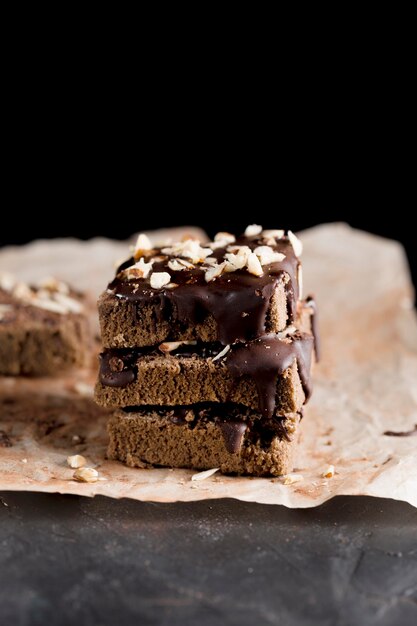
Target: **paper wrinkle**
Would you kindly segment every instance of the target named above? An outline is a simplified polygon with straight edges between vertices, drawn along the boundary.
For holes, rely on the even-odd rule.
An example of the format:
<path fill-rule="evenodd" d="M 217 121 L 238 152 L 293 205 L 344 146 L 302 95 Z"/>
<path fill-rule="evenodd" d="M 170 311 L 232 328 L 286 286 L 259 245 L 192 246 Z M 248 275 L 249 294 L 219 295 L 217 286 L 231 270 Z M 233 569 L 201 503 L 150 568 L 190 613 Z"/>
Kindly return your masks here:
<path fill-rule="evenodd" d="M 92 385 L 96 371 L 76 372 L 56 380 L 0 378 L 0 490 L 21 490 L 130 498 L 160 502 L 186 501 L 230 497 L 246 501 L 284 505 L 291 508 L 316 506 L 337 495 L 367 495 L 403 500 L 417 507 L 417 437 L 384 437 L 384 431 L 410 431 L 417 422 L 417 318 L 412 308 L 413 294 L 404 252 L 400 244 L 353 229 L 343 224 L 330 224 L 313 228 L 303 233 L 304 252 L 303 257 L 304 281 L 308 293 L 314 293 L 319 305 L 323 360 L 314 373 L 315 389 L 302 422 L 302 438 L 297 451 L 294 471 L 303 475 L 303 481 L 284 486 L 281 478 L 228 477 L 217 473 L 203 481 L 190 481 L 195 470 L 154 469 L 148 470 L 133 469 L 105 459 L 107 412 L 76 391 L 76 381 Z M 113 273 L 115 260 L 126 257 L 126 244 L 97 238 L 89 242 L 65 240 L 35 242 L 21 248 L 6 248 L 0 252 L 0 269 L 14 272 L 23 280 L 35 280 L 46 275 L 55 275 L 91 292 L 94 297 L 103 289 Z M 73 470 L 66 464 L 66 456 L 78 453 L 86 457 L 88 466 L 95 467 L 103 480 L 85 485 L 71 480 Z M 324 479 L 321 475 L 330 464 L 335 466 L 334 478 Z M 12 447 L 3 447 L 8 440 Z"/>

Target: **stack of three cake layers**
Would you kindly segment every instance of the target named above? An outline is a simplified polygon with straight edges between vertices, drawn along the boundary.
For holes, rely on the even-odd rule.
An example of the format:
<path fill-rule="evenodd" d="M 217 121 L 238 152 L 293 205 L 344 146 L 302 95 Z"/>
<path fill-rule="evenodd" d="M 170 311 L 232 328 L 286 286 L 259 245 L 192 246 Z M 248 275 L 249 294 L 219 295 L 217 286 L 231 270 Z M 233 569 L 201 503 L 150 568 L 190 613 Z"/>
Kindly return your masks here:
<path fill-rule="evenodd" d="M 285 474 L 291 471 L 294 447 L 297 441 L 303 406 L 311 393 L 310 372 L 315 343 L 315 304 L 312 298 L 301 301 L 301 243 L 295 235 L 279 230 L 265 230 L 253 224 L 239 237 L 219 232 L 211 243 L 203 243 L 190 239 L 153 247 L 146 235 L 140 235 L 133 256 L 118 268 L 115 278 L 98 300 L 103 347 L 95 399 L 100 405 L 116 409 L 107 427 L 110 439 L 108 456 L 134 467 L 164 466 L 201 469 L 219 468 L 222 472 L 261 476 Z"/>

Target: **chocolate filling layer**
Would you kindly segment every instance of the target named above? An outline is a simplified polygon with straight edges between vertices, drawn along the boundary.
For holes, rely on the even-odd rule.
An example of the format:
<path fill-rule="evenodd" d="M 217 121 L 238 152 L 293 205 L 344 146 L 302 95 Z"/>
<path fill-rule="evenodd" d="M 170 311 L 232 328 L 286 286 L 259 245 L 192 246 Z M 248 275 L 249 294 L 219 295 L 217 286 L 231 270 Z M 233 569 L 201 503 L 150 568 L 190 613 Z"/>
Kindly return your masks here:
<path fill-rule="evenodd" d="M 278 377 L 296 361 L 299 374 L 307 401 L 311 394 L 311 382 L 310 378 L 311 358 L 314 341 L 312 335 L 305 333 L 296 333 L 284 339 L 279 339 L 277 335 L 269 334 L 247 343 L 233 345 L 224 357 L 215 362 L 225 364 L 233 379 L 237 380 L 243 377 L 251 377 L 255 382 L 258 390 L 259 404 L 259 411 L 268 418 L 272 417 L 275 410 L 276 386 Z M 100 355 L 100 380 L 103 385 L 117 387 L 123 387 L 134 381 L 137 375 L 137 360 L 143 356 L 160 354 L 157 348 L 140 348 L 136 349 L 108 349 Z M 221 344 L 198 344 L 194 346 L 183 345 L 171 355 L 178 359 L 199 356 L 203 358 L 211 358 L 220 352 Z"/>
<path fill-rule="evenodd" d="M 285 273 L 289 275 L 286 291 L 289 324 L 295 320 L 298 295 L 297 270 L 299 262 L 288 239 L 278 240 L 273 249 L 284 254 L 285 258 L 282 262 L 269 264 L 263 267 L 264 273 L 259 277 L 249 273 L 246 269 L 223 274 L 207 284 L 202 269 L 197 266 L 193 270 L 173 271 L 167 267 L 168 260 L 173 257 L 165 256 L 164 260 L 154 262 L 152 269 L 155 272 L 168 272 L 171 277 L 171 282 L 178 286 L 172 288 L 152 289 L 148 280 L 129 281 L 125 279 L 122 270 L 132 265 L 135 261 L 132 257 L 118 268 L 116 278 L 107 286 L 118 297 L 139 303 L 156 301 L 161 319 L 168 319 L 172 317 L 180 322 L 195 324 L 203 320 L 208 314 L 212 315 L 216 323 L 218 340 L 225 346 L 236 341 L 248 341 L 265 333 L 265 323 L 270 302 L 276 286 Z M 233 246 L 248 246 L 252 250 L 265 243 L 260 237 L 242 237 L 237 239 Z M 216 258 L 220 263 L 227 252 L 225 247 L 214 251 L 210 258 Z"/>
<path fill-rule="evenodd" d="M 272 419 L 266 420 L 259 414 L 239 405 L 231 404 L 201 403 L 190 407 L 184 406 L 162 407 L 128 407 L 122 410 L 127 413 L 145 413 L 154 412 L 165 418 L 175 425 L 187 427 L 193 429 L 201 423 L 209 421 L 214 422 L 221 432 L 227 451 L 231 454 L 237 454 L 241 449 L 245 437 L 250 442 L 261 444 L 265 448 L 269 447 L 273 439 L 277 437 L 291 442 L 293 436 L 284 425 L 287 416 L 274 415 Z"/>

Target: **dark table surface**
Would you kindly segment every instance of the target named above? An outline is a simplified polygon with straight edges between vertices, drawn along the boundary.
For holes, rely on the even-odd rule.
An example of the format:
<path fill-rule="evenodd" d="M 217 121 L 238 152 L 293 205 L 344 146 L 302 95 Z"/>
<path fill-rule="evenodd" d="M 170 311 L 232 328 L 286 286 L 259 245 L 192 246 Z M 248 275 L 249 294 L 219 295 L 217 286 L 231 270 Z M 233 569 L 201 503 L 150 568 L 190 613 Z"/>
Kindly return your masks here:
<path fill-rule="evenodd" d="M 169 504 L 142 503 L 128 500 L 117 501 L 101 497 L 91 499 L 74 496 L 5 492 L 0 495 L 0 623 L 14 625 L 122 625 L 126 624 L 200 626 L 221 624 L 241 626 L 263 624 L 304 625 L 366 625 L 370 624 L 404 626 L 417 625 L 417 510 L 404 503 L 363 497 L 338 497 L 315 509 L 290 510 L 280 506 L 257 505 L 230 500 Z"/>

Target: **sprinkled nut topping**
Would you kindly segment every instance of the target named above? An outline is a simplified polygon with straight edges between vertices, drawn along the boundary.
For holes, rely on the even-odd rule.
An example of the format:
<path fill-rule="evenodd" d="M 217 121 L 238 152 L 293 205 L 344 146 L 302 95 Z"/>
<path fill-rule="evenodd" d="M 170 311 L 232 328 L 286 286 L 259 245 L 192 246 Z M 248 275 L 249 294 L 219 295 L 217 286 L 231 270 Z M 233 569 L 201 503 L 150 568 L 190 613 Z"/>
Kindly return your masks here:
<path fill-rule="evenodd" d="M 262 266 L 257 256 L 254 252 L 251 252 L 248 257 L 247 266 L 249 273 L 253 274 L 257 276 L 262 276 L 263 274 Z"/>
<path fill-rule="evenodd" d="M 245 236 L 250 237 L 258 235 L 262 232 L 262 226 L 256 224 L 252 224 L 247 227 L 245 231 Z"/>
<path fill-rule="evenodd" d="M 152 250 L 152 245 L 149 239 L 146 234 L 140 233 L 138 236 L 134 251 L 134 255 L 135 259 L 141 256 L 147 256 L 146 252 Z"/>
<path fill-rule="evenodd" d="M 285 259 L 285 255 L 281 253 L 275 251 L 269 246 L 260 246 L 255 248 L 254 252 L 258 257 L 260 261 L 261 265 L 265 265 L 277 262 L 281 262 Z"/>
<path fill-rule="evenodd" d="M 170 275 L 166 272 L 153 272 L 151 275 L 150 280 L 150 284 L 153 289 L 159 289 L 170 283 L 171 279 Z"/>
<path fill-rule="evenodd" d="M 302 255 L 303 247 L 302 243 L 298 237 L 290 230 L 288 232 L 288 237 L 293 249 L 296 256 L 299 257 Z"/>

